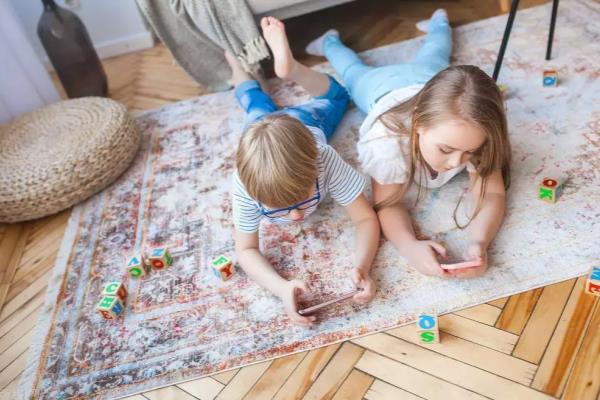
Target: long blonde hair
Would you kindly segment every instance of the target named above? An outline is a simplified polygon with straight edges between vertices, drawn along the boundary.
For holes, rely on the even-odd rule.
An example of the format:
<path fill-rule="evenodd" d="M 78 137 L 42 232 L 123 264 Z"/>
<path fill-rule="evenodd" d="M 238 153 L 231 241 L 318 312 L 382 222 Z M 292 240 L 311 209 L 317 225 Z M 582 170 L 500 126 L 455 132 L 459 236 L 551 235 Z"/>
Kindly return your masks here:
<path fill-rule="evenodd" d="M 460 119 L 479 127 L 486 133 L 486 140 L 471 160 L 482 180 L 482 188 L 476 209 L 467 224 L 462 227 L 457 220 L 457 211 L 460 204 L 460 199 L 454 210 L 454 221 L 459 228 L 465 228 L 478 213 L 486 193 L 488 180 L 494 171 L 501 170 L 505 188 L 510 186 L 510 169 L 511 151 L 503 99 L 493 79 L 475 65 L 461 65 L 447 68 L 436 75 L 412 98 L 392 108 L 380 116 L 381 122 L 390 130 L 400 135 L 408 135 L 411 158 L 410 162 L 409 179 L 402 190 L 375 205 L 375 211 L 398 204 L 402 201 L 406 191 L 415 178 L 417 165 L 425 172 L 426 166 L 420 151 L 417 127 L 424 129 L 430 128 L 449 119 Z M 409 117 L 411 121 L 411 126 L 408 130 L 403 122 Z M 420 182 L 417 202 L 420 196 Z M 421 182 L 423 174 L 418 174 Z"/>
<path fill-rule="evenodd" d="M 243 135 L 239 143 L 236 158 L 236 164 L 241 181 L 252 198 L 266 205 L 273 207 L 286 207 L 304 200 L 314 187 L 317 177 L 317 159 L 319 154 L 315 138 L 311 133 L 299 120 L 284 114 L 275 114 L 266 117 L 250 126 Z"/>

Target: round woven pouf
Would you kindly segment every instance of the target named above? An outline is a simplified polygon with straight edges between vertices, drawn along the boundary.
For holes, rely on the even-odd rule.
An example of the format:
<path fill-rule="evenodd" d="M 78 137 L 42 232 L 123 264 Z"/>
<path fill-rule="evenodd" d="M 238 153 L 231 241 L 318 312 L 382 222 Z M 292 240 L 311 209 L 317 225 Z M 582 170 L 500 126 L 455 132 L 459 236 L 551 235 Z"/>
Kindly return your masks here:
<path fill-rule="evenodd" d="M 104 188 L 124 172 L 134 158 L 140 143 L 140 134 L 133 119 L 122 104 L 106 98 L 88 97 L 59 102 L 31 112 L 0 128 L 0 222 L 15 222 L 33 219 L 56 213 L 85 199 Z"/>

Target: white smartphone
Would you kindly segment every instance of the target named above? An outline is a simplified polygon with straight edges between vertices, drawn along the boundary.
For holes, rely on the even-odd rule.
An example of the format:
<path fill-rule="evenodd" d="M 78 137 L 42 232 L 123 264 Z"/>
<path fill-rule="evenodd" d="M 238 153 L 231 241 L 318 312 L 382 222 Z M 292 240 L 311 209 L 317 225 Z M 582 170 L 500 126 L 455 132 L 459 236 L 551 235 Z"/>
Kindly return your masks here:
<path fill-rule="evenodd" d="M 352 297 L 363 290 L 362 288 L 358 288 L 350 292 L 344 294 L 338 297 L 312 306 L 298 311 L 299 315 L 309 315 L 314 313 L 321 309 L 333 304 L 346 300 Z"/>

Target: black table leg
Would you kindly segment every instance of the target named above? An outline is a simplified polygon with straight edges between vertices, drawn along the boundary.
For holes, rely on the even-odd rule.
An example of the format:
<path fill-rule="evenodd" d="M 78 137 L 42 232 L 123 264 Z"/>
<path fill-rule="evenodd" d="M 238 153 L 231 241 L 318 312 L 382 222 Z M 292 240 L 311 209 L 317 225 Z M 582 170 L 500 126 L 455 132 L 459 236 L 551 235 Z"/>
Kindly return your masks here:
<path fill-rule="evenodd" d="M 508 41 L 511 32 L 514 19 L 515 18 L 519 2 L 519 0 L 512 0 L 511 9 L 508 18 L 507 23 L 501 45 L 498 55 L 493 74 L 494 81 L 497 81 L 500 69 Z M 555 0 L 555 4 L 557 4 L 559 0 Z"/>
<path fill-rule="evenodd" d="M 548 39 L 547 49 L 546 56 L 546 60 L 550 60 L 551 58 L 553 39 L 556 19 L 559 0 L 553 0 L 552 14 Z"/>

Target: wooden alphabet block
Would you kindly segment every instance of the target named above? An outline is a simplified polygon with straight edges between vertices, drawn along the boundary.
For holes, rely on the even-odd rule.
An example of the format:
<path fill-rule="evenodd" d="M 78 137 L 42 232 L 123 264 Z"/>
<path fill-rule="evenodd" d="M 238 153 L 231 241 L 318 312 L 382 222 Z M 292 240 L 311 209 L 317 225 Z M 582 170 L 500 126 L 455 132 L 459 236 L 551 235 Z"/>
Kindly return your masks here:
<path fill-rule="evenodd" d="M 504 84 L 499 84 L 501 83 L 497 84 L 498 89 L 503 99 L 506 99 L 508 96 L 508 86 Z"/>
<path fill-rule="evenodd" d="M 228 258 L 223 255 L 220 255 L 212 261 L 211 266 L 212 264 L 213 273 L 219 278 L 224 281 L 230 279 L 233 275 L 235 271 L 232 261 Z"/>
<path fill-rule="evenodd" d="M 119 298 L 124 304 L 128 293 L 126 287 L 123 283 L 119 282 L 110 282 L 104 285 L 103 296 L 115 296 Z"/>
<path fill-rule="evenodd" d="M 151 251 L 148 259 L 151 266 L 155 269 L 162 269 L 168 266 L 172 265 L 172 258 L 168 251 L 168 249 L 164 248 L 156 248 Z"/>
<path fill-rule="evenodd" d="M 421 314 L 417 316 L 417 321 L 416 321 L 419 340 L 422 343 L 439 343 L 439 332 L 438 319 L 436 315 L 428 314 Z"/>
<path fill-rule="evenodd" d="M 130 276 L 134 278 L 144 277 L 149 271 L 149 266 L 144 260 L 143 255 L 133 255 L 129 260 L 127 265 L 127 269 Z"/>
<path fill-rule="evenodd" d="M 96 307 L 104 319 L 110 320 L 118 318 L 122 314 L 124 309 L 124 305 L 118 297 L 114 296 L 104 296 L 100 301 Z"/>
<path fill-rule="evenodd" d="M 539 197 L 540 199 L 548 202 L 555 203 L 562 193 L 562 184 L 558 180 L 551 178 L 544 178 L 539 186 Z"/>
<path fill-rule="evenodd" d="M 587 279 L 585 289 L 586 293 L 591 294 L 596 296 L 600 296 L 600 266 L 594 266 L 591 270 L 589 275 Z"/>
<path fill-rule="evenodd" d="M 553 69 L 548 69 L 550 70 L 545 70 L 543 73 L 543 86 L 546 87 L 556 87 L 558 84 L 558 76 L 557 71 Z"/>

